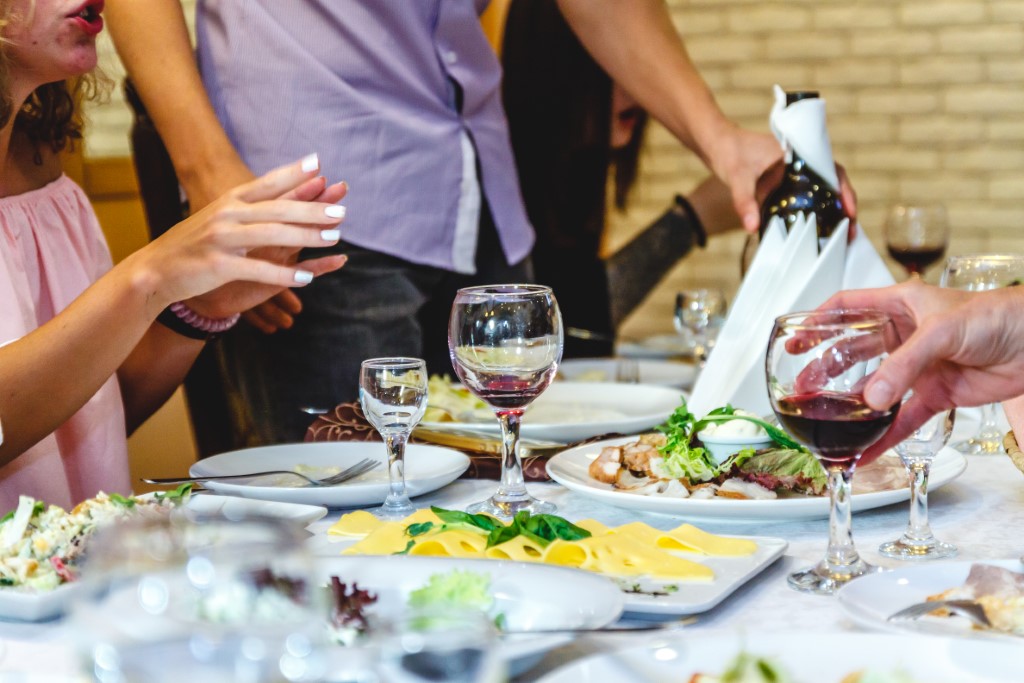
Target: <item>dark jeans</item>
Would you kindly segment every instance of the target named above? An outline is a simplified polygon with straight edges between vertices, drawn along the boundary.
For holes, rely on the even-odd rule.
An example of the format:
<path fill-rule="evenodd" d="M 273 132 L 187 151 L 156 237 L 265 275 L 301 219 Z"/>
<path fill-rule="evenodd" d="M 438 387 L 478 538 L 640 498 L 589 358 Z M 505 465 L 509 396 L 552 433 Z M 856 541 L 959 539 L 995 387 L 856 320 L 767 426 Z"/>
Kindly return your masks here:
<path fill-rule="evenodd" d="M 298 442 L 314 418 L 302 408 L 328 408 L 358 398 L 358 375 L 361 361 L 370 357 L 405 356 L 425 358 L 429 374 L 453 374 L 447 348 L 447 325 L 451 305 L 458 288 L 472 285 L 531 281 L 529 259 L 514 265 L 507 264 L 485 203 L 477 252 L 477 274 L 469 276 L 420 265 L 345 243 L 336 249 L 350 256 L 342 270 L 316 279 L 310 286 L 296 290 L 304 306 L 292 329 L 266 335 L 242 324 L 223 338 L 229 368 L 248 406 L 256 443 Z"/>

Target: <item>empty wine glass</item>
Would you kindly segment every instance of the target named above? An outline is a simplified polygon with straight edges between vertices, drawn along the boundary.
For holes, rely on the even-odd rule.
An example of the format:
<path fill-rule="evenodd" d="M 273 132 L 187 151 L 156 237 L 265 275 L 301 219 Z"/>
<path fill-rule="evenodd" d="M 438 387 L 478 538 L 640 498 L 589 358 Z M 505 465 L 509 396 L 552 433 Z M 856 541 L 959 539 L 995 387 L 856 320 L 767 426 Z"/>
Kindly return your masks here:
<path fill-rule="evenodd" d="M 936 539 L 930 527 L 928 516 L 928 481 L 931 465 L 938 452 L 947 442 L 953 429 L 955 411 L 947 410 L 935 415 L 895 448 L 908 472 L 911 492 L 910 517 L 905 531 L 899 539 L 880 545 L 879 552 L 884 556 L 905 560 L 949 558 L 957 554 L 956 546 Z"/>
<path fill-rule="evenodd" d="M 724 322 L 727 305 L 724 294 L 719 289 L 709 288 L 699 288 L 681 291 L 677 294 L 674 320 L 676 328 L 680 333 L 689 332 L 694 342 L 694 356 L 701 368 L 705 365 L 713 340 L 713 336 Z"/>
<path fill-rule="evenodd" d="M 377 516 L 389 520 L 402 519 L 415 511 L 406 491 L 404 452 L 410 433 L 423 416 L 426 408 L 428 380 L 425 361 L 414 358 L 395 357 L 364 360 L 361 365 L 359 394 L 362 407 L 367 419 L 383 438 L 387 449 L 390 488 L 383 505 L 372 512 Z"/>
<path fill-rule="evenodd" d="M 501 518 L 510 518 L 523 509 L 535 514 L 554 512 L 555 505 L 535 499 L 526 490 L 518 448 L 521 418 L 526 408 L 553 380 L 562 354 L 563 334 L 560 312 L 551 289 L 545 286 L 512 284 L 472 287 L 459 290 L 453 304 L 449 326 L 449 348 L 453 366 L 463 385 L 493 409 L 501 426 L 503 446 L 501 482 L 492 497 L 467 508 L 471 512 L 485 512 Z"/>
<path fill-rule="evenodd" d="M 1024 283 L 1024 255 L 1008 254 L 952 256 L 947 259 L 940 285 L 944 287 L 972 291 L 983 291 Z M 1003 441 L 1004 435 L 998 424 L 998 405 L 988 404 L 981 407 L 981 425 L 978 432 L 972 437 L 953 445 L 955 449 L 968 454 L 997 454 L 1003 452 Z"/>
<path fill-rule="evenodd" d="M 255 683 L 322 680 L 326 672 L 325 608 L 320 591 L 310 583 L 313 565 L 300 529 L 281 520 L 208 518 L 196 519 L 160 517 L 125 521 L 102 529 L 91 540 L 80 587 L 73 600 L 69 633 L 76 639 L 95 679 L 101 683 L 146 683 L 248 681 Z"/>
<path fill-rule="evenodd" d="M 894 325 L 885 313 L 866 310 L 823 310 L 777 317 L 769 342 L 766 360 L 767 383 L 771 405 L 781 424 L 817 457 L 827 473 L 830 499 L 829 541 L 825 558 L 814 567 L 791 574 L 788 579 L 789 585 L 798 591 L 831 594 L 849 580 L 876 569 L 861 559 L 854 545 L 851 528 L 851 483 L 856 464 L 864 450 L 880 438 L 894 419 L 900 404 L 883 411 L 872 410 L 863 399 L 863 385 L 898 342 Z"/>
<path fill-rule="evenodd" d="M 920 277 L 925 269 L 942 259 L 947 249 L 950 233 L 950 227 L 945 207 L 940 204 L 916 206 L 899 204 L 889 208 L 884 226 L 885 241 L 889 255 L 903 266 L 910 277 Z"/>

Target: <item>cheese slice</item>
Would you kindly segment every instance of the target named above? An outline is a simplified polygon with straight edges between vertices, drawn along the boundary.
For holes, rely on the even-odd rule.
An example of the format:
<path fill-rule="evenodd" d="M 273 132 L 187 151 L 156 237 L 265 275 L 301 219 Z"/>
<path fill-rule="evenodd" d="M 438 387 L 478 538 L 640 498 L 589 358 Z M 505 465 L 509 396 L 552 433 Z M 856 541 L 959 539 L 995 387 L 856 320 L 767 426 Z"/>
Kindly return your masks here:
<path fill-rule="evenodd" d="M 575 522 L 576 526 L 590 532 L 592 535 L 597 536 L 605 535 L 612 531 L 611 528 L 593 519 L 586 519 Z"/>
<path fill-rule="evenodd" d="M 732 557 L 753 555 L 757 549 L 757 544 L 753 541 L 747 539 L 729 538 L 711 534 L 689 524 L 684 524 L 672 530 L 661 534 L 657 542 L 658 546 L 667 550 L 693 552 L 711 556 Z"/>
<path fill-rule="evenodd" d="M 328 535 L 338 536 L 365 537 L 386 523 L 369 512 L 360 510 L 344 515 L 327 530 Z"/>
<path fill-rule="evenodd" d="M 341 552 L 342 555 L 388 555 L 404 550 L 411 539 L 405 532 L 406 526 L 404 522 L 385 522 L 360 541 Z"/>
<path fill-rule="evenodd" d="M 461 529 L 453 529 L 437 533 L 430 533 L 417 537 L 415 545 L 409 551 L 409 555 L 419 555 L 464 558 L 481 558 L 486 547 L 487 537 L 479 533 Z"/>
<path fill-rule="evenodd" d="M 536 562 L 545 561 L 545 548 L 527 537 L 520 535 L 498 545 L 485 550 L 484 556 L 491 559 L 510 560 L 528 562 Z"/>

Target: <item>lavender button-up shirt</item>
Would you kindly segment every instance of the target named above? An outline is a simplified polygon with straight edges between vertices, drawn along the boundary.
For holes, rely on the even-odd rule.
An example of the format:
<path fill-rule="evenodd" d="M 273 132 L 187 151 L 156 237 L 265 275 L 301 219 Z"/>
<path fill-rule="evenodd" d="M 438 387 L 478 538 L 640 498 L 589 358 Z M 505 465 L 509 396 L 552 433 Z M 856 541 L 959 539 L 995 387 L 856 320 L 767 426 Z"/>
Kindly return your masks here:
<path fill-rule="evenodd" d="M 513 264 L 528 255 L 534 238 L 522 203 L 500 93 L 501 68 L 480 27 L 479 16 L 489 0 L 200 0 L 197 11 L 198 62 L 212 103 L 231 140 L 253 172 L 261 173 L 313 151 L 319 151 L 323 173 L 332 181 L 344 179 L 350 184 L 343 240 L 421 264 L 456 270 L 456 216 L 463 194 L 464 142 L 467 132 L 478 154 L 483 192 L 490 205 L 506 257 Z M 454 81 L 462 91 L 462 109 L 457 111 Z"/>

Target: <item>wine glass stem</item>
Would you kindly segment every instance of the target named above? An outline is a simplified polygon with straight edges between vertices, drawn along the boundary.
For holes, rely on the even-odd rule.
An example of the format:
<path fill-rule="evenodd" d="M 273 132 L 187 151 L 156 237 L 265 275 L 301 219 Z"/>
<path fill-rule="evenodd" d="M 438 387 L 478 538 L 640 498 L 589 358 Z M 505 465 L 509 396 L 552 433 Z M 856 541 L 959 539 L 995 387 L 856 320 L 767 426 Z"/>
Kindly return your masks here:
<path fill-rule="evenodd" d="M 522 410 L 505 410 L 497 413 L 502 433 L 502 464 L 501 481 L 496 495 L 503 497 L 514 497 L 526 495 L 526 490 L 521 462 L 518 452 L 518 445 Z"/>
<path fill-rule="evenodd" d="M 829 543 L 825 560 L 834 567 L 842 567 L 852 565 L 858 561 L 859 556 L 855 548 L 852 536 L 851 483 L 854 469 L 833 466 L 828 468 L 829 489 L 831 502 L 830 511 Z"/>
<path fill-rule="evenodd" d="M 406 487 L 404 471 L 404 452 L 408 437 L 407 432 L 389 434 L 384 437 L 388 455 L 389 480 L 390 488 L 385 505 L 404 504 L 409 502 Z"/>
<path fill-rule="evenodd" d="M 928 479 L 930 471 L 930 461 L 916 461 L 908 465 L 909 480 L 911 492 L 911 504 L 909 522 L 904 535 L 907 539 L 917 542 L 930 541 L 933 537 L 928 518 Z"/>
<path fill-rule="evenodd" d="M 982 418 L 980 428 L 976 438 L 982 441 L 1000 441 L 1003 436 L 997 422 L 997 404 L 986 404 L 981 407 L 981 414 Z"/>

